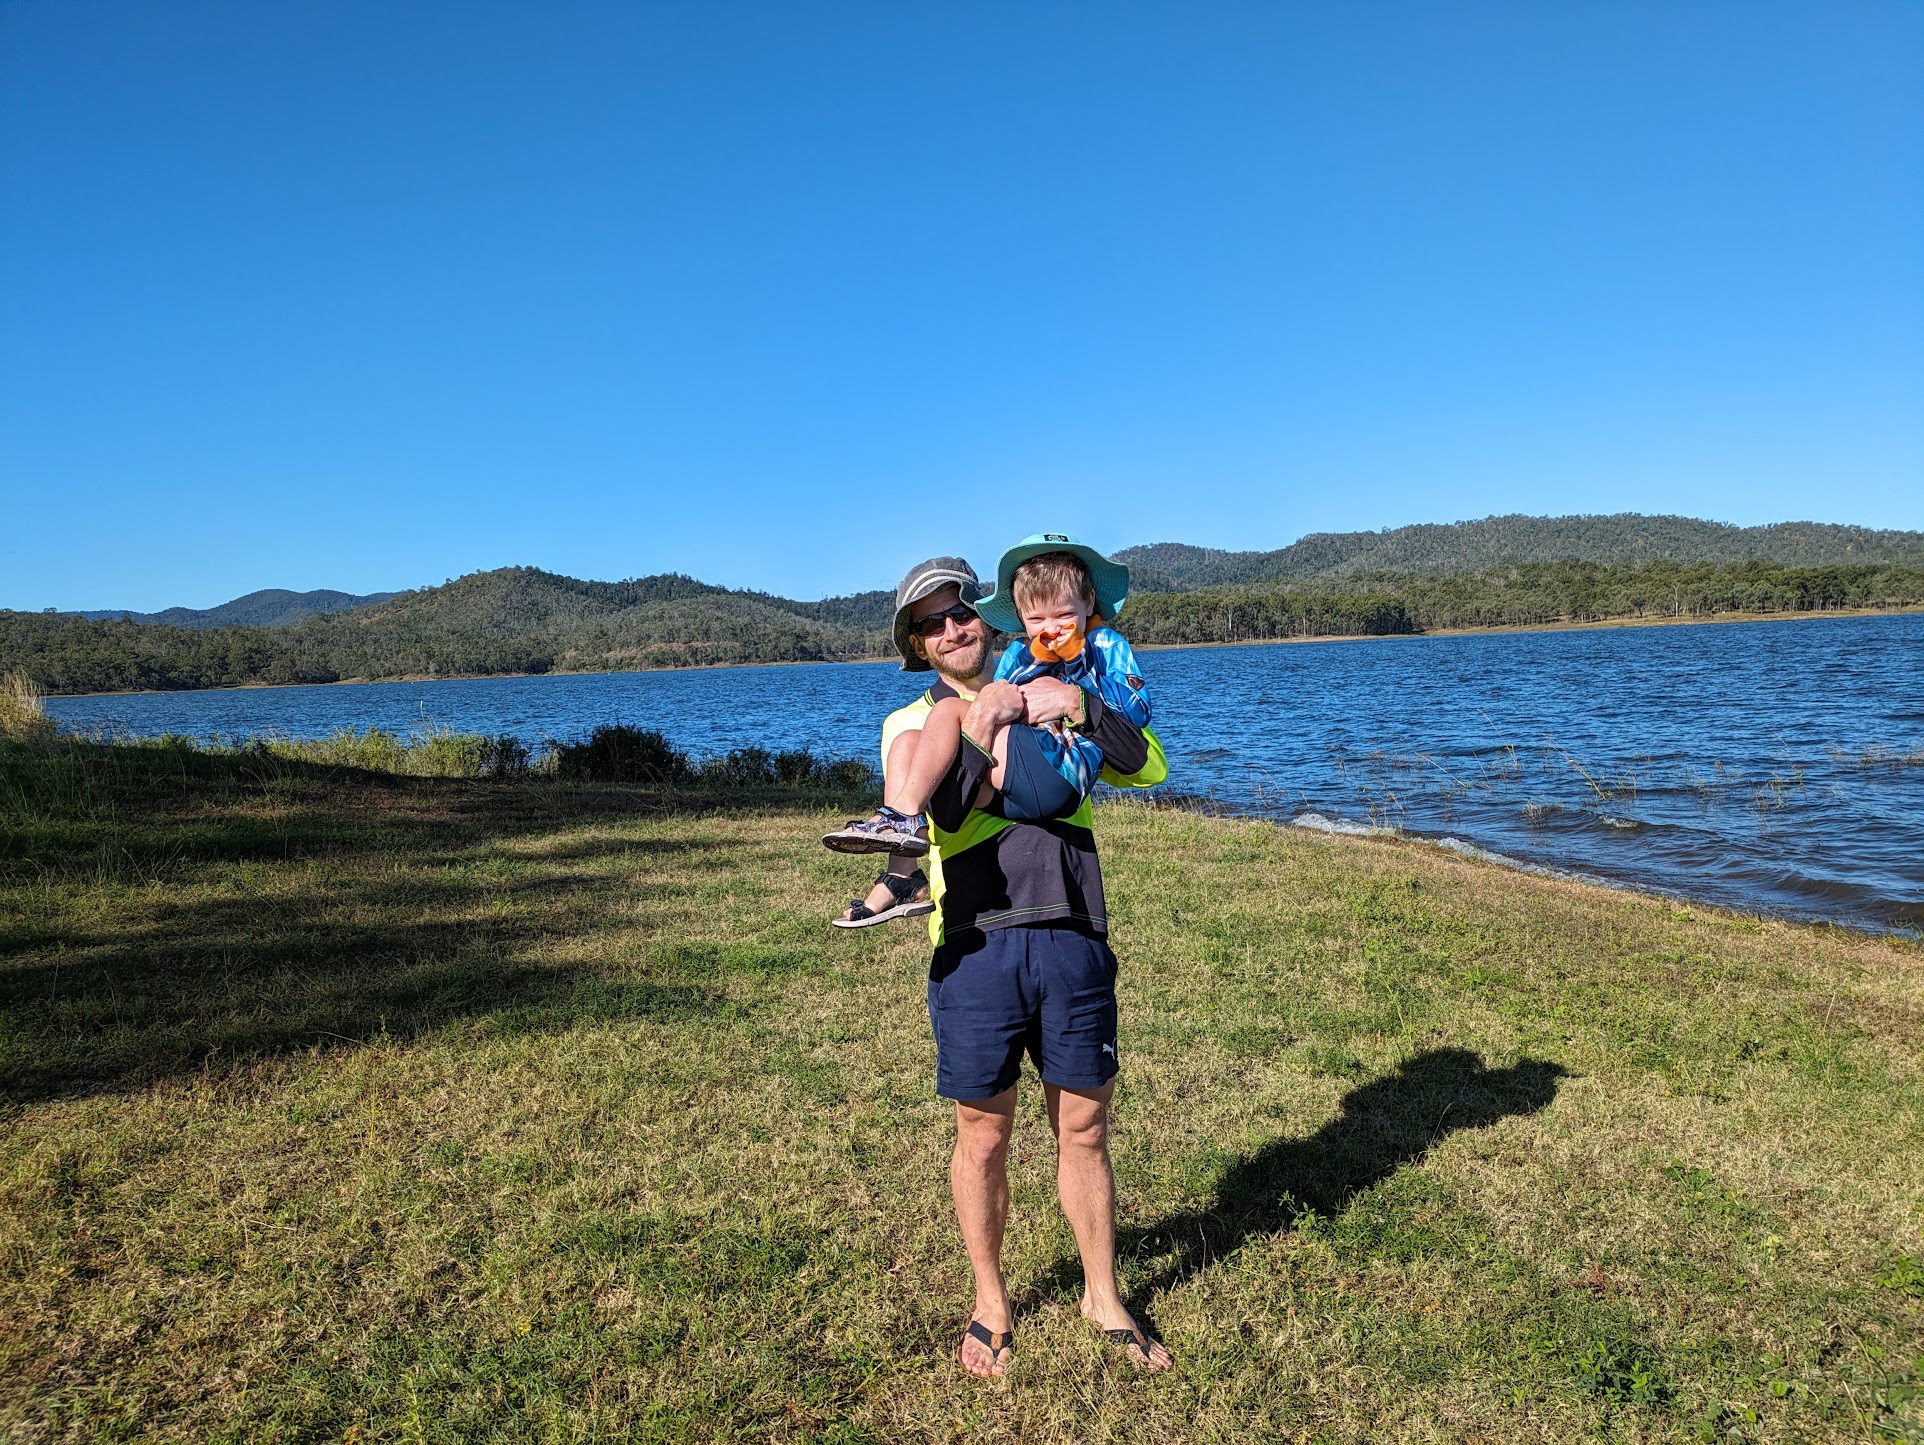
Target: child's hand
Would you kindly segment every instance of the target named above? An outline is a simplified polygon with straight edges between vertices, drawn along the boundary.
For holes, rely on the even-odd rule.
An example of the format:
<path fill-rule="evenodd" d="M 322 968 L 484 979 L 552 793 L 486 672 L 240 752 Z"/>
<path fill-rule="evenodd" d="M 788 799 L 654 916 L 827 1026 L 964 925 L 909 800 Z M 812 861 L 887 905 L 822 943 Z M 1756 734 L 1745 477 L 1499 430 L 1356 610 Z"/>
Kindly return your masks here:
<path fill-rule="evenodd" d="M 1081 628 L 1072 622 L 1057 628 L 1040 630 L 1030 641 L 1031 652 L 1038 661 L 1069 661 L 1078 656 L 1084 645 L 1085 637 Z"/>

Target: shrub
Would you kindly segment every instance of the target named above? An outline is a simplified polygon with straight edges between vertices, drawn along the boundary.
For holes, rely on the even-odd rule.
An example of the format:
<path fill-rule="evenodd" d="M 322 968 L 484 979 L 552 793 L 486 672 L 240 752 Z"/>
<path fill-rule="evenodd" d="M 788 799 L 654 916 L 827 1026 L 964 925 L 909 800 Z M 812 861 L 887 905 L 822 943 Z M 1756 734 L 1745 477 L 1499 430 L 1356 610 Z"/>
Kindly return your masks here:
<path fill-rule="evenodd" d="M 490 738 L 481 738 L 479 758 L 482 775 L 495 778 L 519 777 L 528 771 L 531 761 L 531 753 L 527 744 L 509 733 Z"/>
<path fill-rule="evenodd" d="M 564 779 L 610 782 L 634 782 L 661 785 L 690 782 L 695 771 L 686 756 L 675 749 L 660 732 L 621 724 L 596 726 L 585 741 L 555 744 L 556 772 Z"/>
<path fill-rule="evenodd" d="M 671 745 L 662 733 L 618 724 L 596 727 L 585 740 L 554 745 L 555 771 L 564 779 L 625 782 L 730 789 L 765 787 L 805 788 L 847 792 L 871 789 L 877 780 L 873 767 L 858 759 L 822 760 L 804 749 L 776 753 L 753 745 L 696 763 Z"/>
<path fill-rule="evenodd" d="M 408 743 L 398 735 L 383 729 L 370 727 L 364 733 L 348 728 L 337 729 L 326 738 L 302 742 L 275 742 L 261 745 L 263 750 L 273 755 L 328 765 L 351 767 L 398 774 L 408 772 Z"/>
<path fill-rule="evenodd" d="M 305 741 L 275 740 L 252 743 L 252 751 L 281 759 L 355 768 L 399 775 L 469 778 L 518 775 L 529 767 L 528 746 L 511 736 L 491 737 L 442 729 L 407 737 L 379 728 L 364 730 L 338 729 L 325 738 Z"/>
<path fill-rule="evenodd" d="M 696 775 L 702 784 L 726 787 L 763 786 L 799 787 L 835 791 L 857 791 L 873 787 L 876 781 L 873 769 L 860 759 L 821 760 L 806 749 L 773 753 L 751 746 L 702 762 Z"/>

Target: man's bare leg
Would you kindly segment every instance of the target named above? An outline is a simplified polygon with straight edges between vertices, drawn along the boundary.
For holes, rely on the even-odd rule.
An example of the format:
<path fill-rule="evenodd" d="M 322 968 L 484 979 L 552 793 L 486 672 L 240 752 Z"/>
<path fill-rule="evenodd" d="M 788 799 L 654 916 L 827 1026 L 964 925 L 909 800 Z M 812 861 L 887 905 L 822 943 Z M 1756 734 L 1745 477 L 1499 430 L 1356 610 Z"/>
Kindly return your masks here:
<path fill-rule="evenodd" d="M 1108 1108 L 1114 1089 L 1113 1080 L 1095 1090 L 1075 1090 L 1044 1084 L 1048 1116 L 1058 1144 L 1058 1186 L 1060 1203 L 1076 1237 L 1085 1277 L 1085 1289 L 1080 1308 L 1085 1318 L 1102 1330 L 1137 1329 L 1139 1325 L 1122 1302 L 1115 1274 L 1115 1190 L 1108 1144 Z M 1138 1347 L 1128 1350 L 1131 1360 L 1152 1372 L 1168 1368 L 1173 1359 L 1159 1341 L 1151 1341 L 1146 1354 Z"/>
<path fill-rule="evenodd" d="M 1017 1093 L 1013 1087 L 987 1100 L 957 1104 L 957 1137 L 951 1165 L 951 1183 L 957 1216 L 975 1278 L 973 1317 L 994 1335 L 1013 1329 L 1012 1311 L 999 1259 L 1009 1210 L 1009 1189 L 1006 1164 Z M 1004 1374 L 1007 1360 L 996 1360 L 978 1340 L 965 1337 L 960 1349 L 960 1362 L 969 1373 L 982 1377 Z"/>

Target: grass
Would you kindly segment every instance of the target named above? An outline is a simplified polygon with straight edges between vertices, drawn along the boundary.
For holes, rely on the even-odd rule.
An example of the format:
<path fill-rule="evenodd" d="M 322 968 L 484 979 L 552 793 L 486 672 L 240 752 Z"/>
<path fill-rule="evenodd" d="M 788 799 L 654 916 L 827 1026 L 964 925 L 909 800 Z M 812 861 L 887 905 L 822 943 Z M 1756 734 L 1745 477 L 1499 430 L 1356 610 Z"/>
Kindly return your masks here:
<path fill-rule="evenodd" d="M 44 711 L 44 693 L 24 671 L 14 669 L 0 676 L 0 739 L 26 742 L 45 741 L 54 735 L 55 727 Z"/>
<path fill-rule="evenodd" d="M 1924 949 L 1839 931 L 1792 927 L 1503 871 L 1424 848 L 1113 803 L 1096 815 L 1124 975 L 1117 1147 L 1125 1285 L 1176 1350 L 1180 1368 L 1154 1380 L 1127 1372 L 1076 1317 L 1074 1245 L 1053 1205 L 1052 1156 L 1034 1088 L 1018 1122 L 1008 1263 L 1019 1306 L 1017 1363 L 1005 1384 L 971 1382 L 952 1362 L 969 1286 L 944 1187 L 950 1111 L 936 1098 L 915 930 L 831 931 L 824 922 L 861 870 L 815 840 L 861 798 L 765 782 L 734 789 L 397 777 L 252 752 L 0 747 L 0 1433 L 22 1440 L 393 1441 L 462 1440 L 1893 1440 L 1923 1433 Z"/>

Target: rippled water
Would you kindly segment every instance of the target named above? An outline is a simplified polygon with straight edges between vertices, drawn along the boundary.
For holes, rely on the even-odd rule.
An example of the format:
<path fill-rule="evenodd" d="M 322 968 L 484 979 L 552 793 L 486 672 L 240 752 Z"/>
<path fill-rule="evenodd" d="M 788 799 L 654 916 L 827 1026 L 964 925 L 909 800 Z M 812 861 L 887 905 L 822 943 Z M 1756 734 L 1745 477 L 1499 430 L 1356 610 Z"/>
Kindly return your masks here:
<path fill-rule="evenodd" d="M 1924 924 L 1924 613 L 1905 616 L 1192 649 L 1144 653 L 1176 792 L 1210 795 L 1223 806 L 1319 827 L 1394 827 L 1529 864 L 1764 913 L 1915 932 Z M 883 664 L 824 665 L 51 699 L 48 710 L 69 728 L 150 735 L 319 737 L 338 727 L 513 732 L 535 742 L 617 719 L 655 727 L 698 755 L 754 744 L 870 755 L 882 716 L 926 682 Z"/>

